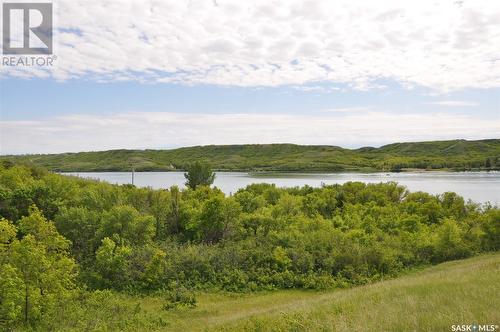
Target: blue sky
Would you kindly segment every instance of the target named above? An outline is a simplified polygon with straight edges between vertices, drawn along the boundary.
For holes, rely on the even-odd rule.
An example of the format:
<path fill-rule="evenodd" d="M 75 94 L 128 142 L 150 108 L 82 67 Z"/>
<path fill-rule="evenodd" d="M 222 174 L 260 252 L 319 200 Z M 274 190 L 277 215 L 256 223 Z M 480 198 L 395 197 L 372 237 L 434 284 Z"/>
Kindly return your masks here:
<path fill-rule="evenodd" d="M 99 83 L 89 80 L 71 80 L 59 82 L 51 79 L 29 79 L 7 78 L 2 81 L 2 120 L 30 120 L 70 114 L 107 114 L 138 111 L 155 112 L 208 113 L 275 113 L 298 114 L 324 113 L 333 110 L 364 108 L 395 113 L 431 113 L 438 112 L 453 115 L 469 115 L 480 118 L 498 120 L 500 101 L 500 89 L 471 89 L 435 95 L 427 88 L 406 89 L 396 82 L 382 81 L 385 87 L 381 89 L 355 90 L 343 84 L 318 83 L 272 87 L 237 87 L 200 84 L 192 86 L 168 83 L 141 83 L 136 81 Z M 335 87 L 340 90 L 323 91 L 319 88 Z M 456 101 L 457 105 L 447 105 L 445 101 Z"/>
<path fill-rule="evenodd" d="M 499 138 L 500 127 L 500 4 L 492 1 L 420 1 L 416 3 L 393 1 L 257 1 L 247 4 L 240 1 L 197 1 L 186 3 L 178 1 L 110 1 L 100 5 L 85 1 L 55 0 L 55 52 L 57 59 L 55 67 L 20 67 L 2 66 L 0 85 L 1 101 L 1 154 L 44 153 L 131 148 L 170 148 L 189 145 L 263 143 L 330 144 L 346 147 L 377 146 L 397 141 Z"/>

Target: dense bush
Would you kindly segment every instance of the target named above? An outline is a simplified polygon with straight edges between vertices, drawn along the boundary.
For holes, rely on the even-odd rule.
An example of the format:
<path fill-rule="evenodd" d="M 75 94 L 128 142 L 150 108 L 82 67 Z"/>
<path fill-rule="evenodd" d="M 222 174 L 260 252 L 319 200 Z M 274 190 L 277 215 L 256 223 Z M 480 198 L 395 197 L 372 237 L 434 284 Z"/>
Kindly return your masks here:
<path fill-rule="evenodd" d="M 199 289 L 222 289 L 230 291 L 250 291 L 264 289 L 307 288 L 320 289 L 361 284 L 396 274 L 413 267 L 461 258 L 500 248 L 500 209 L 487 205 L 479 206 L 453 193 L 445 193 L 438 196 L 420 192 L 411 193 L 395 183 L 366 184 L 354 182 L 317 188 L 308 187 L 283 189 L 267 184 L 255 184 L 239 191 L 233 197 L 226 197 L 220 190 L 202 186 L 194 190 L 156 190 L 116 185 L 47 173 L 39 169 L 22 166 L 7 165 L 0 169 L 0 307 L 0 326 L 8 327 L 18 323 L 35 324 L 43 317 L 53 315 L 67 300 L 81 297 L 77 289 L 110 289 L 132 292 L 166 292 L 170 307 L 194 302 L 190 292 Z"/>
<path fill-rule="evenodd" d="M 164 310 L 170 310 L 185 307 L 191 308 L 196 306 L 197 301 L 195 296 L 193 292 L 188 290 L 184 287 L 174 287 L 174 289 L 170 290 L 165 293 L 165 301 Z"/>

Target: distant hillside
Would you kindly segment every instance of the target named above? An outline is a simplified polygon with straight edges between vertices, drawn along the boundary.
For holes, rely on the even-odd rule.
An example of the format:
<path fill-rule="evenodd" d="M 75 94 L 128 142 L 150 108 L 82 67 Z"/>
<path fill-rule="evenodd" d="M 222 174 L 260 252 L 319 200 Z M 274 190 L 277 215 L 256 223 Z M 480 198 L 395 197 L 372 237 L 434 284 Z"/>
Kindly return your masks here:
<path fill-rule="evenodd" d="M 475 170 L 500 169 L 500 139 L 489 139 L 472 141 L 462 140 L 438 141 L 407 143 L 394 143 L 377 148 L 367 147 L 356 149 L 346 149 L 334 146 L 308 146 L 288 144 L 215 145 L 188 147 L 169 150 L 112 150 L 108 151 L 16 156 L 0 156 L 1 161 L 31 162 L 54 171 L 128 171 L 133 167 L 138 171 L 159 171 L 183 169 L 187 164 L 200 159 L 208 161 L 218 170 L 234 171 L 238 170 L 251 171 L 373 171 L 377 170 L 394 171 L 413 169 L 426 169 Z"/>

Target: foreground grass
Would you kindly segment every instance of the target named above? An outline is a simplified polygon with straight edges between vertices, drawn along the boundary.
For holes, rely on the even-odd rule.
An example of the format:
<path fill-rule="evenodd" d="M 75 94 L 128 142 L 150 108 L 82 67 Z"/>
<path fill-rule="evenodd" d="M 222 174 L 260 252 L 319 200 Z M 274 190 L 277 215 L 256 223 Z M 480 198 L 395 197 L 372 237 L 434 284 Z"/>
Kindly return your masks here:
<path fill-rule="evenodd" d="M 193 309 L 179 309 L 168 311 L 163 309 L 165 302 L 163 298 L 154 296 L 138 297 L 112 293 L 104 299 L 84 308 L 68 308 L 67 313 L 61 312 L 61 319 L 47 329 L 66 331 L 284 331 L 450 331 L 453 324 L 487 324 L 500 325 L 500 253 L 496 253 L 438 265 L 394 279 L 354 288 L 323 292 L 291 290 L 248 294 L 220 293 L 198 293 L 198 306 Z"/>
<path fill-rule="evenodd" d="M 298 295 L 290 302 L 285 301 L 261 310 L 265 312 L 234 319 L 227 317 L 227 321 L 215 328 L 220 330 L 299 331 L 438 331 L 450 331 L 453 324 L 500 324 L 500 254 L 442 264 L 411 275 L 392 280 L 361 287 L 313 296 L 305 295 Z"/>

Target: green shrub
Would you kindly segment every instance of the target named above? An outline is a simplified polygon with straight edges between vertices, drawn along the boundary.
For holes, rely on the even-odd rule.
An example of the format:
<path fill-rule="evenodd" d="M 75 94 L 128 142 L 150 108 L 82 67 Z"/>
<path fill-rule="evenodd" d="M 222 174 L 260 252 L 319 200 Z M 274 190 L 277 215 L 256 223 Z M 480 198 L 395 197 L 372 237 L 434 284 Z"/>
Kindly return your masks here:
<path fill-rule="evenodd" d="M 165 299 L 164 310 L 171 310 L 181 308 L 183 307 L 192 308 L 196 307 L 197 301 L 194 292 L 187 290 L 185 287 L 179 286 L 174 289 L 166 292 Z"/>

